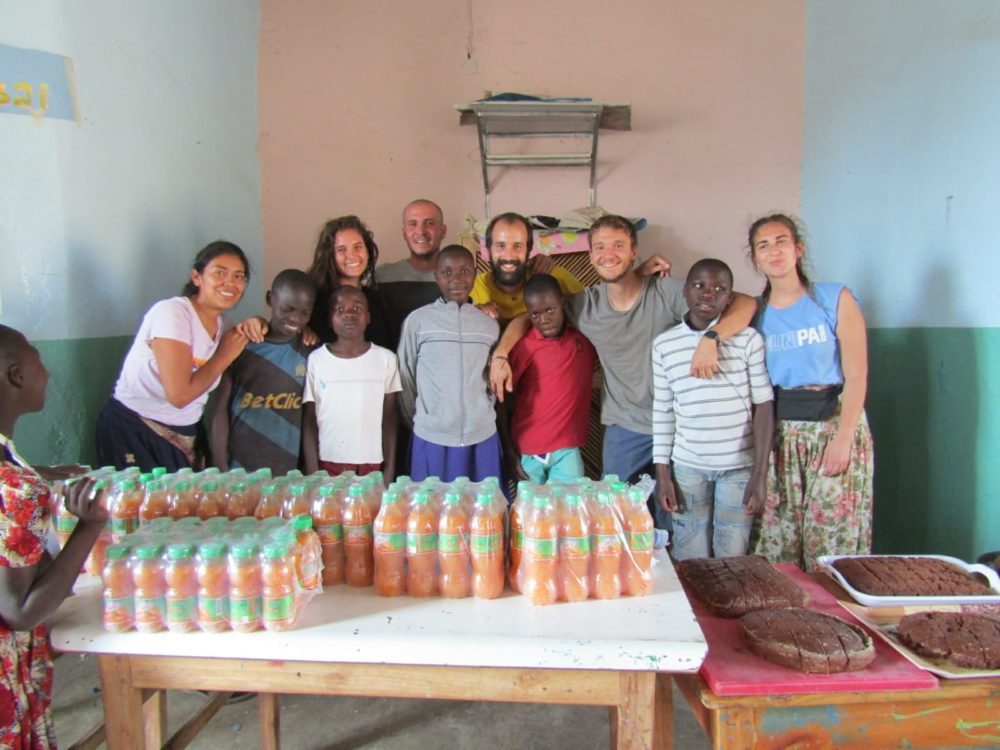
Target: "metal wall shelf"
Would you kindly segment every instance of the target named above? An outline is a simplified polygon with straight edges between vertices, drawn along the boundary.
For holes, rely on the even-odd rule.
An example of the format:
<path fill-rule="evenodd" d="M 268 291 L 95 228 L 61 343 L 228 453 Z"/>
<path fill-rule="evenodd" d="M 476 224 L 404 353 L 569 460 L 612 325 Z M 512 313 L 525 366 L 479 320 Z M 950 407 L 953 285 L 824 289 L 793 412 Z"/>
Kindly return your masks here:
<path fill-rule="evenodd" d="M 460 125 L 477 124 L 484 189 L 485 217 L 491 217 L 490 196 L 491 192 L 490 167 L 531 166 L 590 166 L 590 206 L 596 205 L 596 166 L 599 129 L 631 130 L 630 105 L 626 103 L 574 102 L 547 102 L 543 101 L 517 102 L 482 101 L 455 105 L 460 114 Z M 566 151 L 545 153 L 531 152 L 498 152 L 493 149 L 493 138 L 580 138 L 590 145 L 586 151 Z"/>

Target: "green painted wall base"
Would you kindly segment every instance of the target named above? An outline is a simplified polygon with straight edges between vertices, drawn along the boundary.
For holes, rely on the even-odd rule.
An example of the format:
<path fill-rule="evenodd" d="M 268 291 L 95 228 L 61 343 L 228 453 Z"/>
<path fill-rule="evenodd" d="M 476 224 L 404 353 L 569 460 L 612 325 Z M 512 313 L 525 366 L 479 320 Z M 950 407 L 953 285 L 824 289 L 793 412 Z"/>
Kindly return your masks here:
<path fill-rule="evenodd" d="M 132 336 L 120 337 L 40 341 L 32 342 L 39 350 L 50 375 L 47 388 L 45 409 L 41 413 L 25 415 L 17 424 L 14 439 L 19 452 L 30 462 L 45 465 L 79 462 L 92 465 L 96 462 L 94 433 L 97 415 L 111 393 Z"/>
<path fill-rule="evenodd" d="M 869 391 L 867 407 L 874 436 L 876 459 L 874 541 L 876 552 L 950 554 L 973 562 L 980 554 L 1000 548 L 1000 404 L 996 373 L 1000 371 L 1000 329 L 988 328 L 869 329 Z"/>

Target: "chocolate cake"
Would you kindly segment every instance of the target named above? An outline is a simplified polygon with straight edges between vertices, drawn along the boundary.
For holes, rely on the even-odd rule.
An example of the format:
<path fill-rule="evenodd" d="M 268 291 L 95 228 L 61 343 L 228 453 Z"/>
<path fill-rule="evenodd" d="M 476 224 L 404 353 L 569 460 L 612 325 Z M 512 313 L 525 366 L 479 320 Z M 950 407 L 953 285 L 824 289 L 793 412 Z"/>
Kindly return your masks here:
<path fill-rule="evenodd" d="M 834 561 L 833 566 L 851 586 L 861 593 L 878 596 L 978 596 L 995 594 L 989 587 L 963 570 L 946 561 L 933 558 L 917 557 L 874 557 L 843 558 Z"/>
<path fill-rule="evenodd" d="M 947 660 L 959 667 L 978 669 L 1000 669 L 1000 621 L 985 616 L 950 612 L 920 612 L 902 617 L 896 628 L 897 637 L 905 645 L 922 656 Z"/>
<path fill-rule="evenodd" d="M 742 556 L 723 558 L 700 558 L 681 561 L 677 565 L 678 576 L 689 586 L 692 593 L 714 614 L 726 617 L 737 617 L 756 610 L 790 607 L 808 607 L 809 595 L 760 556 Z"/>
<path fill-rule="evenodd" d="M 875 658 L 875 651 L 871 637 L 861 628 L 836 617 L 804 609 L 768 609 L 749 613 L 740 618 L 741 634 L 751 650 L 768 661 L 803 672 L 829 674 L 863 669 Z"/>

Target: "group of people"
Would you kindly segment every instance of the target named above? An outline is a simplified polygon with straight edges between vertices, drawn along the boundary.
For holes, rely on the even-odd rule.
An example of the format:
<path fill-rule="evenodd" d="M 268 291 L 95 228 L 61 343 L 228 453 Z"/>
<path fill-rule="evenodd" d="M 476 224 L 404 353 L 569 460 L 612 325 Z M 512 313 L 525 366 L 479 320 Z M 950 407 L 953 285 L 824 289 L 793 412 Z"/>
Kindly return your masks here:
<path fill-rule="evenodd" d="M 421 198 L 403 209 L 402 235 L 410 254 L 398 262 L 380 265 L 374 235 L 356 215 L 337 218 L 322 227 L 310 269 L 279 272 L 265 295 L 269 317 L 252 316 L 234 325 L 225 317 L 243 297 L 251 272 L 244 252 L 231 242 L 215 241 L 197 253 L 182 295 L 158 302 L 146 313 L 96 428 L 101 465 L 179 468 L 207 463 L 232 468 L 368 473 L 379 468 L 388 482 L 404 472 L 414 479 L 501 476 L 541 483 L 582 477 L 596 360 L 602 368 L 603 473 L 634 481 L 645 470 L 657 477 L 651 507 L 658 529 L 673 528 L 675 558 L 756 553 L 809 568 L 821 554 L 866 553 L 871 546 L 873 450 L 864 412 L 867 368 L 864 320 L 853 294 L 843 285 L 810 282 L 804 270 L 805 245 L 796 221 L 781 213 L 760 218 L 749 229 L 749 258 L 767 282 L 757 299 L 734 291 L 731 268 L 708 258 L 693 265 L 684 282 L 669 276 L 669 264 L 657 254 L 639 266 L 636 227 L 622 216 L 604 215 L 589 228 L 590 262 L 600 281 L 588 288 L 548 258 L 531 255 L 534 234 L 527 218 L 510 212 L 492 218 L 484 235 L 491 269 L 478 274 L 474 255 L 462 245 L 441 246 L 448 230 L 438 205 Z M 0 391 L 0 437 L 4 449 L 0 522 L 0 632 L 12 709 L 0 705 L 0 731 L 49 732 L 45 680 L 39 687 L 35 659 L 47 660 L 42 631 L 31 631 L 65 597 L 105 518 L 89 481 L 69 484 L 67 506 L 82 519 L 65 549 L 52 561 L 43 545 L 49 510 L 47 484 L 19 458 L 9 437 L 19 415 L 42 408 L 46 377 L 36 350 L 17 332 L 0 326 L 0 353 L 5 369 Z"/>

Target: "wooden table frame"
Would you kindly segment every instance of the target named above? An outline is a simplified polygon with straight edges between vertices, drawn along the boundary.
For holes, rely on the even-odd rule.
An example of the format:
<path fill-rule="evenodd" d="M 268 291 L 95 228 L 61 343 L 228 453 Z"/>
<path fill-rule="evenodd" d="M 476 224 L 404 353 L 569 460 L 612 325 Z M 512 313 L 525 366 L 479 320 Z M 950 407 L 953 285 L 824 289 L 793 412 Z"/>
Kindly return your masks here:
<path fill-rule="evenodd" d="M 1000 679 L 942 680 L 939 688 L 928 690 L 824 693 L 812 694 L 720 697 L 714 695 L 703 678 L 697 674 L 676 674 L 672 677 L 715 749 L 783 748 L 790 747 L 870 750 L 885 747 L 932 748 L 965 746 L 1000 747 Z"/>
<path fill-rule="evenodd" d="M 160 747 L 163 743 L 165 701 L 154 692 L 169 689 L 224 691 L 253 689 L 261 692 L 260 708 L 262 747 L 268 750 L 279 748 L 279 718 L 276 693 L 496 701 L 580 705 L 610 706 L 611 746 L 623 750 L 650 748 L 668 750 L 673 747 L 673 707 L 669 675 L 663 673 L 606 670 L 411 666 L 400 665 L 275 661 L 218 658 L 97 654 L 102 685 L 107 741 L 110 750 Z"/>

